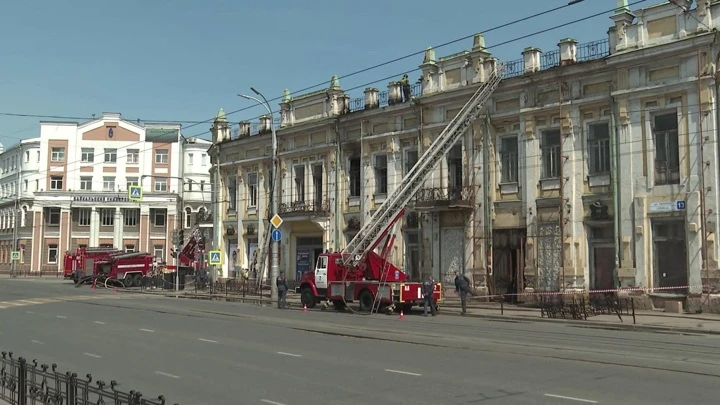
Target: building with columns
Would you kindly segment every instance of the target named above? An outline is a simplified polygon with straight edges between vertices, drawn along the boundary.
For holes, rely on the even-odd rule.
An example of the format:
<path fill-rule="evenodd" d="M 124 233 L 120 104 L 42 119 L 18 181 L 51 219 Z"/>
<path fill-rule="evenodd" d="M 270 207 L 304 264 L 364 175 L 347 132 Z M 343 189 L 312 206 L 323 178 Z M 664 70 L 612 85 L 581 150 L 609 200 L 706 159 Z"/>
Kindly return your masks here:
<path fill-rule="evenodd" d="M 350 98 L 334 76 L 327 89 L 291 97 L 287 90 L 280 105 L 279 130 L 281 244 L 281 266 L 291 279 L 312 268 L 318 252 L 342 249 L 371 213 L 388 195 L 494 68 L 501 70 L 503 81 L 486 106 L 486 113 L 450 152 L 408 207 L 391 258 L 416 280 L 428 273 L 449 284 L 454 270 L 472 277 L 475 285 L 491 294 L 627 287 L 646 288 L 647 298 L 691 296 L 717 291 L 718 283 L 718 176 L 716 63 L 719 49 L 715 42 L 720 3 L 679 1 L 632 11 L 620 0 L 606 38 L 582 44 L 570 38 L 559 41 L 557 49 L 544 52 L 531 46 L 524 49 L 519 60 L 500 62 L 486 50 L 483 35 L 476 35 L 471 50 L 440 58 L 429 47 L 420 66 L 423 75 L 411 88 L 412 100 L 406 100 L 400 82 L 389 82 L 387 92 L 369 87 L 361 98 Z M 227 120 L 213 131 L 213 158 L 217 164 L 223 229 L 233 229 L 231 234 L 219 232 L 223 249 L 236 246 L 239 267 L 251 268 L 256 250 L 267 255 L 268 192 L 271 185 L 271 118 L 265 116 L 257 129 L 242 121 L 237 136 L 232 135 Z"/>
<path fill-rule="evenodd" d="M 115 247 L 129 252 L 143 251 L 155 254 L 159 260 L 171 263 L 172 234 L 175 229 L 211 226 L 205 215 L 197 212 L 209 212 L 211 193 L 209 177 L 210 160 L 207 153 L 210 141 L 182 137 L 179 124 L 142 124 L 125 120 L 117 113 L 105 113 L 99 118 L 85 123 L 67 122 L 40 122 L 40 137 L 24 141 L 0 154 L 0 163 L 9 162 L 0 179 L 0 191 L 3 195 L 0 211 L 0 219 L 7 217 L 0 232 L 0 264 L 9 267 L 12 246 L 8 237 L 16 227 L 18 235 L 17 247 L 22 253 L 17 265 L 19 271 L 60 271 L 63 254 L 79 247 Z M 141 202 L 129 201 L 128 194 L 129 185 L 142 185 L 143 193 Z M 17 206 L 17 227 L 13 218 Z"/>

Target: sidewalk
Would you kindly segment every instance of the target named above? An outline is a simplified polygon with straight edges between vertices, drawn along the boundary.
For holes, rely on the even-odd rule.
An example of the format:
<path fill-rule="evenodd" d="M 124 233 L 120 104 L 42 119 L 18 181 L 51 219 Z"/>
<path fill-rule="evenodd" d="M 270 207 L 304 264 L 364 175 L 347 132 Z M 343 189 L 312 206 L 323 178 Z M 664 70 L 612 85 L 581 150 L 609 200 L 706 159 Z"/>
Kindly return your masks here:
<path fill-rule="evenodd" d="M 631 314 L 622 313 L 622 323 L 616 314 L 589 316 L 587 320 L 580 320 L 542 317 L 540 308 L 523 307 L 512 305 L 506 305 L 501 309 L 500 303 L 482 303 L 474 302 L 471 298 L 467 306 L 467 312 L 465 316 L 499 320 L 520 320 L 530 322 L 545 322 L 564 323 L 579 326 L 621 330 L 656 331 L 658 332 L 720 334 L 720 315 L 712 314 L 674 314 L 661 311 L 635 310 L 635 320 Z M 178 296 L 182 298 L 225 300 L 235 302 L 263 302 L 270 303 L 270 299 L 267 294 L 263 297 L 248 294 L 244 297 L 240 294 L 210 294 L 206 292 L 182 291 L 178 292 L 158 290 L 118 289 L 121 293 L 147 294 L 167 296 Z M 440 315 L 461 316 L 460 305 L 460 299 L 453 297 L 445 297 L 440 306 Z M 287 298 L 288 303 L 294 304 L 293 308 L 301 308 L 299 295 L 291 292 Z"/>

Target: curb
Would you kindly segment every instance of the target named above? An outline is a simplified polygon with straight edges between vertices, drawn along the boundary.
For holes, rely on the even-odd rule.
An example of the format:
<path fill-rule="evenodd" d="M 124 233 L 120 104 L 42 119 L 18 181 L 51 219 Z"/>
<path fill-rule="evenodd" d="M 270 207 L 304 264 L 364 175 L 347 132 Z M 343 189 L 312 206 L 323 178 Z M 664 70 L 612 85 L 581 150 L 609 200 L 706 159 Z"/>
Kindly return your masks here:
<path fill-rule="evenodd" d="M 644 325 L 621 323 L 611 323 L 586 320 L 581 320 L 550 318 L 546 318 L 537 316 L 509 315 L 477 314 L 467 313 L 466 317 L 503 321 L 512 321 L 539 322 L 561 324 L 590 328 L 612 330 L 636 331 L 645 332 L 658 332 L 682 334 L 699 334 L 720 335 L 720 331 L 666 326 Z M 260 297 L 224 296 L 217 296 L 211 297 L 206 294 L 190 294 L 183 292 L 177 293 L 148 292 L 145 290 L 136 290 L 118 289 L 118 292 L 129 294 L 149 294 L 163 297 L 208 300 L 219 300 L 229 302 L 259 301 L 265 303 L 272 303 L 271 298 Z M 457 317 L 463 316 L 458 312 L 441 311 L 442 315 L 454 316 Z M 443 306 L 449 308 L 460 308 L 460 306 L 448 305 Z M 303 308 L 298 307 L 292 309 L 301 310 Z"/>

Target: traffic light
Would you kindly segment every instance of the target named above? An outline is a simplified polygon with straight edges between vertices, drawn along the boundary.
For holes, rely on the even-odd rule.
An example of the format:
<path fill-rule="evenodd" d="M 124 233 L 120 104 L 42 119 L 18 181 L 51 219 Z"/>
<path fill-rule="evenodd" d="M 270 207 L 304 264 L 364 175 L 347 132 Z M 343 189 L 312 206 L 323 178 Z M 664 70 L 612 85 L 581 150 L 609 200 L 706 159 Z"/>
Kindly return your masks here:
<path fill-rule="evenodd" d="M 201 237 L 198 241 L 198 242 L 197 246 L 199 250 L 205 250 L 205 241 L 204 237 Z"/>
<path fill-rule="evenodd" d="M 176 244 L 180 245 L 184 244 L 184 230 L 180 228 L 178 238 L 178 243 Z"/>

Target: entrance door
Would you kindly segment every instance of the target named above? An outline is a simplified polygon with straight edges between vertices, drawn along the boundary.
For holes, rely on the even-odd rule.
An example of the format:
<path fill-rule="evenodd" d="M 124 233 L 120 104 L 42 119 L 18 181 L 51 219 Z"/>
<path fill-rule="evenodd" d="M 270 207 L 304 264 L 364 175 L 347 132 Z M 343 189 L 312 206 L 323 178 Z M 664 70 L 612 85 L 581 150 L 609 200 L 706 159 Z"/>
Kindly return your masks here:
<path fill-rule="evenodd" d="M 465 234 L 463 228 L 444 228 L 441 232 L 440 267 L 440 276 L 445 283 L 454 284 L 454 277 L 453 272 L 457 271 L 460 275 L 464 273 L 464 252 Z"/>
<path fill-rule="evenodd" d="M 518 283 L 522 278 L 524 270 L 524 253 L 523 253 L 525 234 L 525 229 L 501 229 L 493 231 L 493 249 L 491 294 L 519 294 L 524 288 L 524 282 Z M 509 299 L 516 300 L 517 295 L 511 295 Z"/>
<path fill-rule="evenodd" d="M 653 225 L 654 259 L 654 283 L 655 287 L 682 287 L 684 288 L 662 290 L 662 292 L 677 293 L 685 293 L 687 290 L 688 279 L 686 245 L 684 220 L 676 221 L 654 221 Z"/>
<path fill-rule="evenodd" d="M 614 275 L 615 258 L 614 247 L 605 247 L 598 246 L 593 247 L 592 276 L 592 282 L 591 289 L 596 290 L 609 290 L 614 288 Z"/>

